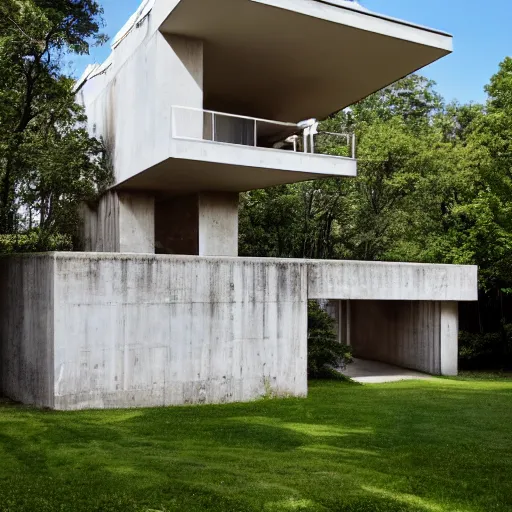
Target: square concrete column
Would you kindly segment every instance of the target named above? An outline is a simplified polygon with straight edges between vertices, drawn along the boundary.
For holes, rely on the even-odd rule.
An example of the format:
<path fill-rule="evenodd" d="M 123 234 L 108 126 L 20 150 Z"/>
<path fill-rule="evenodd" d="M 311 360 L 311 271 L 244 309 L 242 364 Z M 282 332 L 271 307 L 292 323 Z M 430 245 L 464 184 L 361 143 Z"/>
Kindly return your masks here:
<path fill-rule="evenodd" d="M 199 256 L 238 256 L 238 217 L 239 197 L 239 193 L 201 193 L 198 198 L 199 222 L 198 228 L 199 240 Z"/>
<path fill-rule="evenodd" d="M 155 202 L 153 196 L 145 194 L 112 191 L 105 194 L 95 206 L 84 205 L 82 209 L 82 235 L 84 250 L 88 252 L 146 253 L 155 254 Z"/>
<path fill-rule="evenodd" d="M 155 250 L 155 220 L 154 197 L 145 195 L 140 195 L 125 193 L 118 194 L 119 200 L 119 252 L 124 253 L 149 253 L 154 254 Z"/>
<path fill-rule="evenodd" d="M 459 332 L 458 306 L 458 302 L 441 302 L 441 330 L 440 339 L 441 375 L 448 376 L 456 376 L 458 373 L 458 330 Z"/>
<path fill-rule="evenodd" d="M 163 254 L 172 254 L 210 256 L 238 256 L 238 212 L 239 194 L 228 192 L 203 192 L 201 193 L 159 199 L 156 205 L 156 244 L 157 252 Z"/>

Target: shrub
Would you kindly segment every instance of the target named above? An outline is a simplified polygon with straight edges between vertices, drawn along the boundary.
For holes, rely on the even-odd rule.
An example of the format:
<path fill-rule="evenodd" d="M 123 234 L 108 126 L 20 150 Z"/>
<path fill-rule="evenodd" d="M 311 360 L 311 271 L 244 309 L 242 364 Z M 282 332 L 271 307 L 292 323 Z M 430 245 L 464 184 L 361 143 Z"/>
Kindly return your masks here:
<path fill-rule="evenodd" d="M 351 347 L 339 343 L 337 337 L 335 330 L 335 323 L 328 313 L 322 309 L 316 301 L 310 301 L 308 309 L 308 378 L 343 378 L 339 370 L 352 360 Z"/>
<path fill-rule="evenodd" d="M 459 334 L 459 360 L 461 368 L 465 370 L 474 370 L 478 369 L 482 370 L 499 369 L 512 370 L 512 324 L 508 324 L 504 323 L 501 332 L 487 333 L 470 333 L 462 331 Z"/>
<path fill-rule="evenodd" d="M 53 235 L 42 237 L 37 231 L 33 231 L 26 234 L 4 235 L 0 235 L 0 254 L 25 253 L 60 251 L 69 251 L 73 249 L 72 241 L 70 237 L 63 235 Z"/>

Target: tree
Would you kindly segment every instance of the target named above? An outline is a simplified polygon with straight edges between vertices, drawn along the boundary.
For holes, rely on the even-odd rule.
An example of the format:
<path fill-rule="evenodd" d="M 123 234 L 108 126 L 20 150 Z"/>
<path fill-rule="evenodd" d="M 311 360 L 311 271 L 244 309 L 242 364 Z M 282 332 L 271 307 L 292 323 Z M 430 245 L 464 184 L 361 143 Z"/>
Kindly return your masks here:
<path fill-rule="evenodd" d="M 320 379 L 328 378 L 343 378 L 339 370 L 343 368 L 346 364 L 352 362 L 352 352 L 350 347 L 344 344 L 338 342 L 337 336 L 335 330 L 335 322 L 326 311 L 324 311 L 316 301 L 309 301 L 308 306 L 308 377 Z"/>
<path fill-rule="evenodd" d="M 85 117 L 82 110 L 75 104 L 72 90 L 73 81 L 61 72 L 62 57 L 65 52 L 88 53 L 91 44 L 103 43 L 105 37 L 99 33 L 102 11 L 96 0 L 3 0 L 0 8 L 0 233 L 13 233 L 38 226 L 42 233 L 58 230 L 72 230 L 71 221 L 75 216 L 77 203 L 105 185 L 110 177 L 103 164 L 103 149 L 98 141 L 89 138 L 84 128 Z"/>
<path fill-rule="evenodd" d="M 241 206 L 241 252 L 245 255 L 320 258 L 344 258 L 370 260 L 386 259 L 392 252 L 395 243 L 406 235 L 408 213 L 416 207 L 411 197 L 421 180 L 432 167 L 434 159 L 430 148 L 440 141 L 435 140 L 433 122 L 443 107 L 443 100 L 433 89 L 434 84 L 421 76 L 413 75 L 360 102 L 349 111 L 342 111 L 325 120 L 321 125 L 321 130 L 336 133 L 357 132 L 359 175 L 357 179 L 329 179 L 253 192 L 245 195 Z M 329 154 L 348 155 L 343 137 L 326 139 L 319 138 L 318 150 Z"/>

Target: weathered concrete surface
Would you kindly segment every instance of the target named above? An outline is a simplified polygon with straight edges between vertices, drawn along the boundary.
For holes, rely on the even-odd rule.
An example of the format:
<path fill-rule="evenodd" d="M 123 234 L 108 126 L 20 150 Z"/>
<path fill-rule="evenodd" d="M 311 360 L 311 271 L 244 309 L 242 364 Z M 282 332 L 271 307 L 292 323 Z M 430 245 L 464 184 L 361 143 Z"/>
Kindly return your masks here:
<path fill-rule="evenodd" d="M 170 144 L 172 137 L 171 109 L 172 104 L 203 109 L 203 42 L 196 39 L 163 35 L 152 26 L 151 15 L 140 28 L 132 31 L 113 53 L 111 61 L 103 74 L 97 76 L 85 85 L 76 99 L 84 105 L 89 121 L 88 125 L 91 135 L 103 138 L 111 156 L 115 174 L 115 185 L 169 158 L 172 150 Z M 193 119 L 193 126 L 184 125 L 186 130 L 202 135 L 202 117 Z M 159 183 L 154 181 L 152 190 L 160 189 Z"/>
<path fill-rule="evenodd" d="M 378 300 L 390 301 L 394 300 L 425 301 L 476 301 L 478 297 L 478 268 L 474 266 L 438 265 L 399 263 L 344 261 L 308 261 L 308 293 L 310 299 Z"/>
<path fill-rule="evenodd" d="M 239 193 L 200 193 L 198 202 L 199 210 L 199 256 L 238 256 L 238 217 L 239 197 Z"/>
<path fill-rule="evenodd" d="M 54 277 L 53 266 L 54 261 L 51 255 L 34 256 L 27 257 L 0 257 L 0 394 L 19 402 L 40 407 L 53 407 L 53 336 L 54 322 L 53 281 Z"/>
<path fill-rule="evenodd" d="M 435 375 L 457 375 L 458 353 L 457 304 L 423 301 L 350 301 L 350 342 L 355 357 L 359 358 L 387 363 Z"/>
<path fill-rule="evenodd" d="M 252 400 L 268 391 L 297 396 L 306 395 L 307 323 L 306 271 L 305 264 L 246 260 L 150 256 L 56 254 L 55 259 L 55 408 L 66 409 L 167 405 L 189 403 L 215 403 Z"/>
<path fill-rule="evenodd" d="M 119 199 L 119 252 L 124 253 L 154 254 L 155 250 L 155 202 L 154 197 L 142 194 L 123 193 L 118 193 Z"/>
<path fill-rule="evenodd" d="M 364 384 L 377 384 L 395 382 L 406 380 L 426 380 L 434 378 L 427 374 L 384 363 L 355 358 L 352 364 L 350 364 L 341 372 L 346 376 L 359 383 Z"/>
<path fill-rule="evenodd" d="M 459 321 L 458 304 L 453 302 L 441 302 L 441 350 L 440 354 L 441 360 L 441 374 L 447 376 L 456 376 L 458 373 L 458 345 Z"/>
<path fill-rule="evenodd" d="M 15 400 L 60 409 L 100 408 L 246 401 L 270 392 L 303 397 L 307 392 L 307 320 L 308 266 L 316 276 L 322 263 L 316 261 L 185 256 L 166 256 L 101 253 L 58 253 L 40 256 L 0 258 L 0 304 L 2 319 L 0 327 L 0 392 Z M 457 372 L 457 305 L 450 301 L 345 301 L 339 316 L 350 324 L 341 332 L 353 344 L 356 357 L 379 360 L 429 373 L 450 375 Z M 383 292 L 376 286 L 377 297 Z M 389 295 L 398 293 L 390 288 Z"/>
<path fill-rule="evenodd" d="M 155 198 L 151 195 L 140 193 L 133 193 L 110 191 L 103 195 L 96 206 L 82 205 L 81 213 L 82 221 L 82 238 L 84 246 L 84 250 L 92 252 L 123 252 L 128 253 L 151 254 L 155 253 Z"/>
<path fill-rule="evenodd" d="M 95 205 L 82 204 L 80 214 L 82 223 L 81 226 L 81 236 L 84 250 L 90 252 L 119 252 L 119 202 L 117 192 L 107 192 Z"/>

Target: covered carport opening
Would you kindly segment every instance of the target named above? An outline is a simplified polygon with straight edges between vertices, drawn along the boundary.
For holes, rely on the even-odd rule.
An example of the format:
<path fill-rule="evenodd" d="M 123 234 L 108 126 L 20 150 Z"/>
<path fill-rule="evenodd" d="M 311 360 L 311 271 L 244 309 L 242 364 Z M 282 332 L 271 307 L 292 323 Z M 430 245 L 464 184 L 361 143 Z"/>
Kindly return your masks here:
<path fill-rule="evenodd" d="M 379 362 L 432 375 L 456 375 L 458 370 L 458 302 L 396 300 L 329 300 L 327 310 L 335 320 L 336 329 L 339 341 L 352 347 L 354 357 L 359 360 Z M 384 367 L 375 364 L 375 372 L 386 371 Z M 371 366 L 365 368 L 366 373 Z"/>

